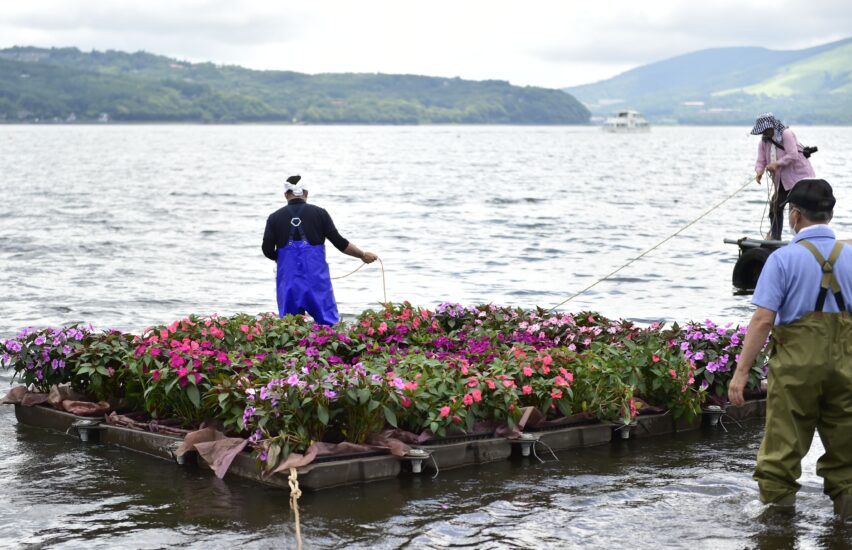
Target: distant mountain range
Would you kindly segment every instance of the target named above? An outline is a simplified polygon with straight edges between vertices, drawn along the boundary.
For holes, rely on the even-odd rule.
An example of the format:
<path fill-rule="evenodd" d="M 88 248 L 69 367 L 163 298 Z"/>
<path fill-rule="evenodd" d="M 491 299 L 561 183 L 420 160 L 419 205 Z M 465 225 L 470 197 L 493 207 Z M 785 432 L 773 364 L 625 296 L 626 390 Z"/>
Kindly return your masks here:
<path fill-rule="evenodd" d="M 406 75 L 362 74 L 328 74 L 310 75 L 286 71 L 259 71 L 207 63 L 190 63 L 142 52 L 131 54 L 117 51 L 83 52 L 75 48 L 50 49 L 19 47 L 0 50 L 0 122 L 163 121 L 200 122 L 256 122 L 378 124 L 464 123 L 469 124 L 586 124 L 591 113 L 571 95 L 552 89 L 513 86 L 504 81 L 474 81 Z"/>
<path fill-rule="evenodd" d="M 694 124 L 743 124 L 752 122 L 757 114 L 770 110 L 787 123 L 836 124 L 852 124 L 852 38 L 798 51 L 778 51 L 754 47 L 707 49 L 636 68 L 608 80 L 564 89 L 587 105 L 597 118 L 620 109 L 636 109 L 651 121 Z"/>

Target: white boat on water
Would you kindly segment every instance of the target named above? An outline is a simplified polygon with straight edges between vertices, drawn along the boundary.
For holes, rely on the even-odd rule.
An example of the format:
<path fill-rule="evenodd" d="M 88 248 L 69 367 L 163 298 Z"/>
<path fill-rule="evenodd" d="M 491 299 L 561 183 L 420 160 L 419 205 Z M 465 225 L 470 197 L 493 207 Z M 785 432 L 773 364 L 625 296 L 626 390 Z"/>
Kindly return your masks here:
<path fill-rule="evenodd" d="M 628 110 L 618 112 L 615 116 L 607 118 L 602 127 L 604 131 L 615 133 L 638 133 L 650 131 L 650 126 L 647 120 L 642 117 L 637 111 L 632 111 Z"/>

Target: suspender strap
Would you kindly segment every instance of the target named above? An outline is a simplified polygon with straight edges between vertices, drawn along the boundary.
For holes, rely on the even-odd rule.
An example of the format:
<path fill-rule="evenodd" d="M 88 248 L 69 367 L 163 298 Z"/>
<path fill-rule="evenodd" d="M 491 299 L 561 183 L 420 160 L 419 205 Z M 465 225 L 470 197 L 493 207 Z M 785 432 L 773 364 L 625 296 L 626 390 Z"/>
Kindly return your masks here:
<path fill-rule="evenodd" d="M 299 236 L 299 240 L 307 241 L 306 236 L 301 226 L 302 221 L 299 216 L 305 204 L 300 204 L 298 205 L 288 205 L 287 209 L 291 215 L 290 228 L 288 240 L 294 242 L 297 232 Z"/>
<path fill-rule="evenodd" d="M 837 305 L 841 312 L 846 310 L 846 306 L 839 283 L 833 269 L 835 263 L 843 248 L 843 243 L 836 242 L 827 261 L 821 254 L 814 244 L 806 240 L 801 240 L 797 243 L 804 246 L 810 251 L 822 268 L 823 275 L 821 281 L 820 289 L 815 307 L 815 311 L 822 312 L 826 297 L 829 290 L 834 294 Z"/>

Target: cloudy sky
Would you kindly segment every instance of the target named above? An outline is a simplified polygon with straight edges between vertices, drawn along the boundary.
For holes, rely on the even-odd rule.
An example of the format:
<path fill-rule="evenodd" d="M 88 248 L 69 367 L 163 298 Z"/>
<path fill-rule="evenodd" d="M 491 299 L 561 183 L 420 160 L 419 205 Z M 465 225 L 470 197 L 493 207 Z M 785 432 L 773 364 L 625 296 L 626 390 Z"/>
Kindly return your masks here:
<path fill-rule="evenodd" d="M 258 69 L 282 69 L 309 73 L 332 72 L 372 72 L 420 74 L 434 76 L 508 80 L 514 84 L 562 87 L 601 80 L 642 64 L 705 48 L 733 46 L 763 46 L 775 49 L 798 49 L 852 36 L 852 3 L 848 0 L 629 0 L 429 0 L 316 0 L 312 1 L 210 0 L 1 0 L 0 5 L 0 48 L 20 45 L 151 52 L 185 60 L 235 64 Z"/>

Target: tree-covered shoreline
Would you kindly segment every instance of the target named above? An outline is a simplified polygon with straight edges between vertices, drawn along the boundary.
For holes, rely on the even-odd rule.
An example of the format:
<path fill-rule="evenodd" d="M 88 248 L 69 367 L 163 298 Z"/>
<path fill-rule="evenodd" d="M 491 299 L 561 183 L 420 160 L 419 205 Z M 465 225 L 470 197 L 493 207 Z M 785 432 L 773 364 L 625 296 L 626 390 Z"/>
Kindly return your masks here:
<path fill-rule="evenodd" d="M 257 71 L 235 66 L 222 66 L 209 63 L 190 63 L 142 52 L 131 54 L 115 51 L 85 53 L 75 48 L 49 49 L 19 47 L 0 50 L 0 122 L 98 122 L 274 123 L 289 124 L 586 124 L 591 113 L 573 97 L 559 90 L 513 86 L 503 81 L 477 81 L 409 75 L 362 74 L 326 74 L 310 75 L 287 71 Z"/>

